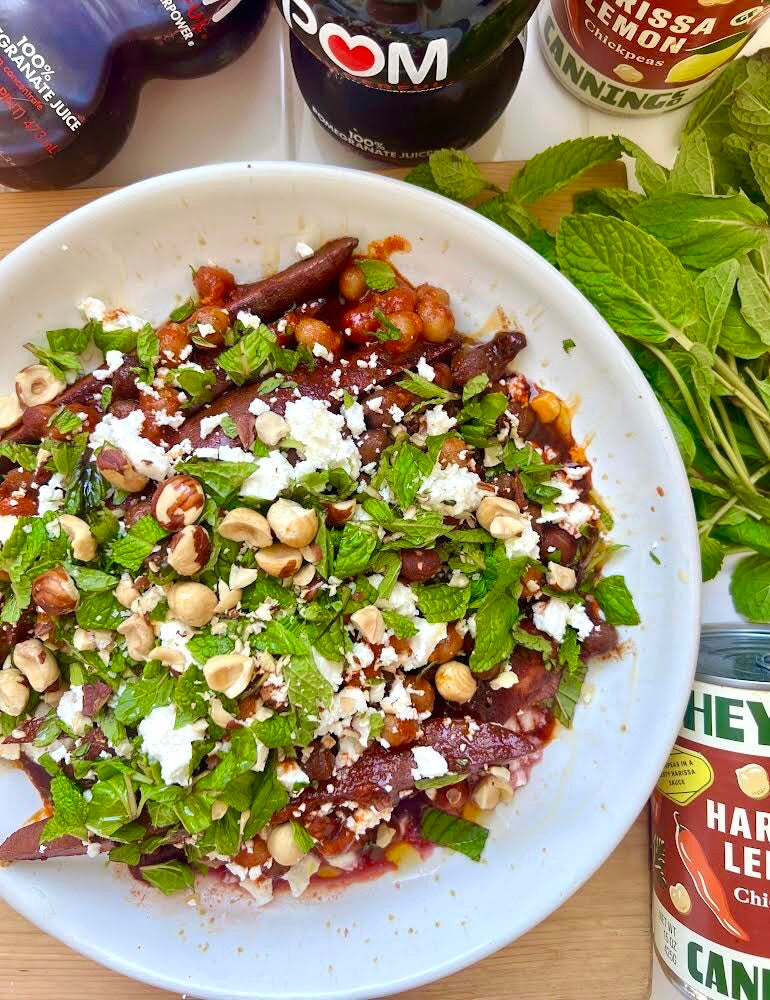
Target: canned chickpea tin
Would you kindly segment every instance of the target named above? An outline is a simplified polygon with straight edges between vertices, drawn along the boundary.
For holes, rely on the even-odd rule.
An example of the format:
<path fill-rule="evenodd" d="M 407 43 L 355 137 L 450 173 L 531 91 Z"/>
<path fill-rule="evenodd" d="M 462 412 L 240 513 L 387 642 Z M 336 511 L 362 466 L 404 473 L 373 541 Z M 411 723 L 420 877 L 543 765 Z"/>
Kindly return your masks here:
<path fill-rule="evenodd" d="M 665 971 L 684 995 L 700 999 L 770 1000 L 770 628 L 736 625 L 703 627 L 697 673 L 680 732 L 652 797 L 653 931 L 656 952 Z"/>

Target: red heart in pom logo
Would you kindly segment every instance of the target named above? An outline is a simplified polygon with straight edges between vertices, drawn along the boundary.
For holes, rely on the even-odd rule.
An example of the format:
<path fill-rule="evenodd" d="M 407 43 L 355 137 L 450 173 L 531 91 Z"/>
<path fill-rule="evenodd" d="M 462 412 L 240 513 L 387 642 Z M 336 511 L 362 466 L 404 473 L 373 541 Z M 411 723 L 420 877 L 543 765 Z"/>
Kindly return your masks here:
<path fill-rule="evenodd" d="M 328 21 L 319 32 L 319 40 L 322 47 L 337 66 L 355 76 L 370 77 L 380 73 L 385 65 L 385 57 L 381 48 L 376 42 L 364 35 L 350 35 L 344 28 Z"/>
<path fill-rule="evenodd" d="M 332 35 L 329 39 L 329 47 L 336 60 L 345 68 L 354 73 L 365 72 L 371 69 L 375 61 L 375 55 L 366 45 L 358 44 L 352 46 L 348 44 L 347 40 L 339 35 Z"/>

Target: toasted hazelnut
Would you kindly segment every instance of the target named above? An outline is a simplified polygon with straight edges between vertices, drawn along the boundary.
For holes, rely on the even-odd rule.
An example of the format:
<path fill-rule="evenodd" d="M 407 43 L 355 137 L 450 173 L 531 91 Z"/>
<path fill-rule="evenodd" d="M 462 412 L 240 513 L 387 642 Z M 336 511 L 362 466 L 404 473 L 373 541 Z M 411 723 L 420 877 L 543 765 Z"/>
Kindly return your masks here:
<path fill-rule="evenodd" d="M 255 428 L 256 434 L 260 441 L 269 447 L 274 447 L 288 434 L 289 426 L 285 419 L 281 416 L 271 411 L 266 411 L 257 416 L 255 422 Z"/>
<path fill-rule="evenodd" d="M 307 853 L 298 846 L 292 824 L 288 822 L 277 826 L 272 829 L 267 838 L 267 848 L 273 858 L 277 863 L 286 867 L 290 867 L 298 863 Z"/>
<path fill-rule="evenodd" d="M 34 364 L 23 369 L 16 377 L 15 385 L 17 397 L 24 408 L 51 402 L 66 389 L 66 383 L 55 376 L 44 364 Z"/>
<path fill-rule="evenodd" d="M 112 485 L 121 490 L 131 493 L 141 491 L 146 485 L 149 479 L 137 471 L 123 452 L 117 448 L 106 446 L 101 449 L 96 460 L 97 468 L 103 477 Z"/>
<path fill-rule="evenodd" d="M 247 543 L 250 547 L 263 548 L 271 545 L 273 538 L 269 523 L 263 515 L 256 511 L 241 507 L 229 511 L 222 520 L 217 530 L 222 537 L 227 539 Z"/>
<path fill-rule="evenodd" d="M 300 550 L 305 561 L 314 565 L 321 561 L 323 553 L 320 546 L 315 543 L 304 547 Z"/>
<path fill-rule="evenodd" d="M 295 574 L 292 582 L 295 587 L 303 588 L 308 586 L 313 580 L 316 574 L 315 565 L 307 563 Z"/>
<path fill-rule="evenodd" d="M 131 579 L 127 574 L 123 574 L 115 589 L 115 596 L 119 603 L 128 609 L 140 596 L 140 592 Z"/>
<path fill-rule="evenodd" d="M 235 717 L 225 710 L 221 702 L 218 698 L 212 698 L 210 703 L 210 712 L 211 718 L 215 725 L 219 726 L 226 729 Z"/>
<path fill-rule="evenodd" d="M 355 625 L 362 637 L 370 643 L 377 644 L 382 642 L 385 628 L 382 614 L 380 610 L 373 605 L 369 605 L 360 609 L 351 615 L 351 622 Z"/>
<path fill-rule="evenodd" d="M 518 538 L 529 525 L 528 518 L 524 515 L 520 515 L 514 516 L 498 516 L 493 519 L 488 528 L 490 535 L 494 538 L 506 541 Z"/>
<path fill-rule="evenodd" d="M 228 584 L 230 588 L 238 589 L 242 589 L 255 582 L 258 576 L 258 570 L 251 568 L 239 566 L 234 564 L 230 570 Z"/>
<path fill-rule="evenodd" d="M 185 665 L 185 656 L 180 650 L 163 647 L 154 647 L 147 656 L 146 659 L 152 661 L 157 661 L 167 666 L 175 672 L 179 673 L 183 672 Z"/>
<path fill-rule="evenodd" d="M 551 562 L 548 564 L 546 577 L 548 584 L 562 591 L 570 591 L 574 589 L 577 583 L 575 570 L 570 567 L 562 565 L 558 563 Z"/>
<path fill-rule="evenodd" d="M 39 693 L 44 691 L 60 678 L 60 673 L 57 661 L 52 652 L 38 639 L 28 639 L 16 645 L 13 651 L 12 658 L 13 663 L 27 679 L 34 690 Z"/>
<path fill-rule="evenodd" d="M 218 603 L 217 595 L 208 587 L 198 582 L 179 582 L 168 588 L 166 596 L 171 614 L 185 624 L 195 627 L 201 627 L 209 622 L 213 616 Z"/>
<path fill-rule="evenodd" d="M 208 532 L 202 525 L 188 524 L 174 534 L 169 543 L 167 560 L 169 565 L 178 573 L 183 576 L 192 576 L 202 571 L 210 558 L 212 547 L 211 540 Z"/>
<path fill-rule="evenodd" d="M 443 664 L 437 669 L 434 683 L 439 693 L 445 700 L 461 704 L 470 700 L 476 692 L 477 683 L 468 666 L 460 661 L 452 660 Z"/>
<path fill-rule="evenodd" d="M 482 500 L 476 512 L 477 520 L 482 527 L 488 530 L 495 519 L 504 517 L 519 518 L 521 514 L 518 504 L 514 501 L 495 496 L 488 496 Z"/>
<path fill-rule="evenodd" d="M 487 810 L 493 809 L 502 802 L 509 802 L 513 797 L 513 789 L 508 781 L 493 774 L 487 774 L 476 785 L 471 796 L 473 801 L 480 809 Z"/>
<path fill-rule="evenodd" d="M 23 673 L 17 667 L 8 667 L 0 671 L 0 711 L 14 717 L 21 715 L 26 707 L 30 694 L 29 688 L 25 682 Z"/>
<path fill-rule="evenodd" d="M 186 526 L 194 524 L 200 517 L 203 512 L 206 501 L 205 493 L 199 481 L 193 477 L 185 474 L 175 476 L 158 485 L 152 497 L 152 508 L 155 518 L 162 527 L 172 531 L 177 531 Z"/>
<path fill-rule="evenodd" d="M 22 411 L 17 394 L 0 396 L 0 431 L 5 431 L 16 425 L 21 419 Z"/>
<path fill-rule="evenodd" d="M 77 608 L 79 601 L 79 595 L 76 585 L 67 572 L 60 566 L 40 574 L 32 583 L 32 598 L 36 606 L 45 613 L 56 616 L 70 614 Z"/>
<path fill-rule="evenodd" d="M 232 588 L 224 581 L 219 581 L 217 588 L 219 597 L 219 600 L 215 610 L 215 614 L 221 614 L 234 608 L 239 604 L 243 593 L 241 588 Z"/>
<path fill-rule="evenodd" d="M 315 510 L 304 508 L 296 502 L 282 498 L 273 503 L 267 513 L 267 520 L 273 532 L 279 541 L 295 549 L 300 549 L 309 544 L 313 541 L 318 530 L 318 518 Z"/>
<path fill-rule="evenodd" d="M 254 658 L 232 653 L 214 656 L 209 658 L 203 668 L 203 673 L 207 683 L 211 690 L 223 693 L 227 697 L 233 699 L 242 694 L 250 684 L 255 672 L 255 663 Z"/>
<path fill-rule="evenodd" d="M 64 514 L 58 518 L 58 523 L 71 542 L 73 555 L 77 560 L 85 562 L 91 561 L 95 557 L 97 550 L 96 540 L 88 524 L 80 518 L 73 515 Z"/>
<path fill-rule="evenodd" d="M 72 644 L 75 649 L 79 651 L 100 651 L 109 650 L 114 643 L 113 633 L 109 630 L 87 629 L 76 627 L 73 634 Z"/>
<path fill-rule="evenodd" d="M 128 654 L 133 660 L 145 660 L 155 645 L 155 634 L 151 625 L 142 614 L 133 614 L 119 625 L 117 629 L 118 633 L 124 636 L 126 640 L 126 646 Z"/>
<path fill-rule="evenodd" d="M 354 498 L 327 503 L 326 508 L 328 521 L 331 525 L 336 526 L 342 525 L 351 519 L 357 508 L 357 502 Z"/>
<path fill-rule="evenodd" d="M 383 849 L 387 848 L 396 836 L 396 831 L 393 827 L 381 822 L 377 829 L 375 842 L 377 847 Z"/>
<path fill-rule="evenodd" d="M 212 820 L 216 822 L 224 817 L 229 808 L 228 804 L 222 800 L 217 799 L 212 803 L 211 816 Z"/>
<path fill-rule="evenodd" d="M 293 548 L 282 544 L 274 544 L 265 548 L 259 549 L 256 554 L 256 562 L 264 572 L 271 576 L 282 578 L 292 576 L 300 569 L 303 560 L 300 552 Z"/>

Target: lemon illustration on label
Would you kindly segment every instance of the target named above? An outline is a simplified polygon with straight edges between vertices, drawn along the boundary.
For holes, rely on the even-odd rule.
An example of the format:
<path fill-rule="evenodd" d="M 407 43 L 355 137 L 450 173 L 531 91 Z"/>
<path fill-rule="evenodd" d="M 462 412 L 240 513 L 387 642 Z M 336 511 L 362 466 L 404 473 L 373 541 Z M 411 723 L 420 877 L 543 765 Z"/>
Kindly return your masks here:
<path fill-rule="evenodd" d="M 712 785 L 714 778 L 714 772 L 707 758 L 697 752 L 675 745 L 672 750 L 657 785 L 658 790 L 665 796 L 676 804 L 684 806 L 691 802 Z"/>
<path fill-rule="evenodd" d="M 745 45 L 748 35 L 743 32 L 737 41 L 733 41 L 725 47 L 718 48 L 713 44 L 702 49 L 684 59 L 671 68 L 665 79 L 669 83 L 681 84 L 696 80 L 707 75 L 731 59 Z"/>

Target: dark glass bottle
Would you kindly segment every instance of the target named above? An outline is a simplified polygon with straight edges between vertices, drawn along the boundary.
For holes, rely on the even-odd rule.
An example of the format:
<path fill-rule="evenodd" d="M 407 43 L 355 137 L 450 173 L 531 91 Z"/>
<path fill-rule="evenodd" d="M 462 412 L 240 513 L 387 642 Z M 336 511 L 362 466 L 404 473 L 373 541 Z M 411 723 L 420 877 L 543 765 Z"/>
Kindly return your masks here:
<path fill-rule="evenodd" d="M 0 0 L 0 184 L 27 189 L 66 187 L 88 178 L 112 159 L 124 143 L 133 125 L 141 86 L 152 77 L 187 78 L 212 73 L 236 59 L 255 40 L 268 12 L 268 0 L 44 0 Z"/>

